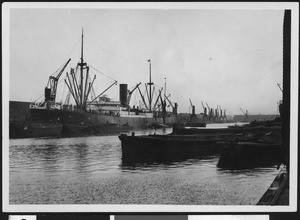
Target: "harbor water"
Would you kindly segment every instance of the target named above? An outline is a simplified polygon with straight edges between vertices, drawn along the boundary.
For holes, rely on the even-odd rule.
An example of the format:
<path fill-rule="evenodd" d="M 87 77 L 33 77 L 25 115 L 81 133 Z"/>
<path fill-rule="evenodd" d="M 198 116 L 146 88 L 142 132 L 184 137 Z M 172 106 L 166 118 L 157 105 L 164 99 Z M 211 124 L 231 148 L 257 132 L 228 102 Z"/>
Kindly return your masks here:
<path fill-rule="evenodd" d="M 88 137 L 45 139 L 15 139 L 9 141 L 9 204 L 135 204 L 201 205 L 255 205 L 270 185 L 278 173 L 276 166 L 265 167 L 243 170 L 232 170 L 216 168 L 219 155 L 212 155 L 195 158 L 178 159 L 173 161 L 122 161 L 121 143 L 117 135 L 112 136 L 94 136 Z M 135 135 L 152 133 L 170 133 L 172 129 L 161 129 L 159 130 L 151 130 L 137 131 Z"/>

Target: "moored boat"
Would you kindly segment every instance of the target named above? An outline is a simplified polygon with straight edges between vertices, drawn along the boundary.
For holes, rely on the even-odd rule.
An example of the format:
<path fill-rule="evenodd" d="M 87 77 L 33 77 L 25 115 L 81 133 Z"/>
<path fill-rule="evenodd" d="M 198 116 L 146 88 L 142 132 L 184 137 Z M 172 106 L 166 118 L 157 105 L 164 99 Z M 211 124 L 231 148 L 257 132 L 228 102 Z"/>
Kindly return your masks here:
<path fill-rule="evenodd" d="M 165 155 L 176 154 L 185 155 L 207 153 L 218 153 L 219 146 L 218 148 L 217 142 L 223 140 L 232 140 L 235 136 L 225 134 L 220 136 L 210 135 L 205 136 L 193 135 L 145 135 L 137 136 L 133 135 L 129 136 L 125 134 L 119 136 L 121 143 L 123 157 L 125 155 L 140 155 L 153 156 L 158 155 L 160 156 Z"/>
<path fill-rule="evenodd" d="M 221 168 L 227 168 L 240 169 L 249 168 L 257 166 L 261 166 L 273 164 L 277 164 L 283 158 L 281 158 L 284 153 L 284 149 L 282 148 L 281 144 L 273 143 L 249 142 L 242 141 L 244 142 L 222 142 L 220 148 L 221 146 L 221 155 L 217 166 Z"/>

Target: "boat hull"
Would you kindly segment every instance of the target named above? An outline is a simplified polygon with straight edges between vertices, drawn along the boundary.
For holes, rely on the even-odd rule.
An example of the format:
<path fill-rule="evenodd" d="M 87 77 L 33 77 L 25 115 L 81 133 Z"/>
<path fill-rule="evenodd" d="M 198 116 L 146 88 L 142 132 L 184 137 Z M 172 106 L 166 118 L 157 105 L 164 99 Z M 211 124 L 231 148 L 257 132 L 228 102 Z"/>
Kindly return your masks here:
<path fill-rule="evenodd" d="M 219 146 L 215 143 L 221 139 L 210 138 L 206 139 L 195 136 L 190 136 L 164 135 L 158 135 L 136 136 L 128 136 L 123 134 L 119 136 L 120 141 L 121 139 L 122 155 L 123 157 L 130 156 L 143 157 L 141 156 L 152 157 L 159 157 L 171 155 L 179 155 L 183 156 L 200 154 L 205 153 L 218 153 Z"/>
<path fill-rule="evenodd" d="M 55 110 L 45 109 L 30 109 L 30 120 L 34 122 L 41 123 L 51 123 L 72 124 L 76 125 L 83 124 L 90 124 L 94 125 L 111 124 L 115 123 L 120 126 L 127 125 L 135 129 L 142 129 L 147 128 L 149 124 L 158 123 L 162 124 L 164 122 L 163 118 L 159 117 L 156 118 L 152 117 L 135 116 L 133 117 L 126 117 L 115 115 L 104 114 L 93 112 L 81 112 L 53 109 Z M 176 118 L 175 116 L 165 117 L 165 123 L 170 125 L 175 122 Z"/>
<path fill-rule="evenodd" d="M 46 124 L 32 123 L 28 124 L 20 123 L 18 124 L 10 124 L 10 135 L 9 133 L 10 138 L 26 138 L 45 137 L 57 137 L 61 136 L 62 132 L 63 125 L 61 124 Z"/>
<path fill-rule="evenodd" d="M 134 129 L 143 129 L 147 128 L 149 124 L 158 123 L 163 123 L 163 118 L 159 117 L 145 117 L 142 115 L 124 116 L 109 114 L 102 114 L 97 112 L 89 111 L 77 111 L 65 109 L 46 109 L 30 108 L 30 121 L 43 124 L 56 123 L 63 125 L 62 136 L 73 136 L 100 135 L 119 134 L 123 132 L 127 132 Z M 172 116 L 169 117 L 165 118 L 165 122 L 171 124 L 177 119 Z M 50 132 L 49 134 L 45 136 L 51 136 Z"/>
<path fill-rule="evenodd" d="M 281 143 L 274 143 L 252 142 L 243 141 L 239 142 L 219 142 L 221 154 L 217 166 L 220 168 L 224 168 L 241 169 L 253 167 L 260 166 L 270 165 L 279 163 L 283 159 L 282 156 L 285 152 L 283 147 Z"/>
<path fill-rule="evenodd" d="M 133 128 L 128 125 L 123 125 L 119 126 L 118 124 L 114 123 L 110 124 L 105 124 L 95 125 L 92 127 L 94 134 L 99 135 L 105 135 L 118 134 L 124 132 L 126 132 L 132 129 Z"/>
<path fill-rule="evenodd" d="M 92 129 L 91 128 L 89 125 L 83 125 L 73 124 L 69 124 L 65 123 L 63 126 L 62 135 L 65 136 L 78 136 L 87 135 L 91 134 Z"/>

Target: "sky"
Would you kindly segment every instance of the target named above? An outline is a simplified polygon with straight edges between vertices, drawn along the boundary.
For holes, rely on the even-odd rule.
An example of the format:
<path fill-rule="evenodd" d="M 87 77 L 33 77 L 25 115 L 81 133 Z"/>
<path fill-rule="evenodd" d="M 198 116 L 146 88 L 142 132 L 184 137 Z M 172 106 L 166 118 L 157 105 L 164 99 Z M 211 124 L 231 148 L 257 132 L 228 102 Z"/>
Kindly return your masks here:
<path fill-rule="evenodd" d="M 172 102 L 178 102 L 178 112 L 190 112 L 190 98 L 196 109 L 196 113 L 204 112 L 200 101 L 215 109 L 218 105 L 227 110 L 227 114 L 242 114 L 240 108 L 254 114 L 278 114 L 277 102 L 282 99 L 282 94 L 276 83 L 282 84 L 283 10 L 256 10 L 194 9 L 67 9 L 24 9 L 10 9 L 9 32 L 9 99 L 16 101 L 33 101 L 42 96 L 49 77 L 70 58 L 72 59 L 66 71 L 69 71 L 70 66 L 74 67 L 80 58 L 80 43 L 82 27 L 84 31 L 84 60 L 109 78 L 95 71 L 97 77 L 94 89 L 100 93 L 113 82 L 110 78 L 115 79 L 120 83 L 126 83 L 130 89 L 138 83 L 142 82 L 141 90 L 144 90 L 144 85 L 149 79 L 149 64 L 147 60 L 151 59 L 151 67 L 152 79 L 157 88 L 163 87 L 166 79 L 167 91 Z M 119 99 L 119 87 L 115 86 L 105 94 L 115 100 Z M 62 81 L 58 89 L 57 100 L 61 101 L 66 94 L 67 89 Z M 135 104 L 138 99 L 138 95 L 133 94 L 131 104 Z M 64 73 L 61 78 L 65 77 Z"/>

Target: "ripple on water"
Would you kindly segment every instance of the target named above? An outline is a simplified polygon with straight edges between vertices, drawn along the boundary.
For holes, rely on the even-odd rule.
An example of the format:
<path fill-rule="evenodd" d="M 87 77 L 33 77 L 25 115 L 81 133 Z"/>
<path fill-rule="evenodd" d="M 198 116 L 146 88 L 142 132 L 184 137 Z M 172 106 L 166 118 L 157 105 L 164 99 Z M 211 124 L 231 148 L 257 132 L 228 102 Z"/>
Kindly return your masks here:
<path fill-rule="evenodd" d="M 10 204 L 155 204 L 236 205 L 241 205 L 255 204 L 266 190 L 278 172 L 275 166 L 245 170 L 231 170 L 221 169 L 216 166 L 219 156 L 215 155 L 197 158 L 191 158 L 163 161 L 143 161 L 131 163 L 122 159 L 121 146 L 118 136 L 93 136 L 95 137 L 51 139 L 31 139 L 11 140 L 9 150 L 9 194 Z"/>

